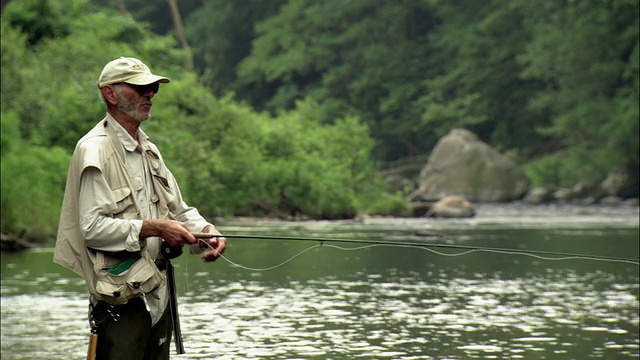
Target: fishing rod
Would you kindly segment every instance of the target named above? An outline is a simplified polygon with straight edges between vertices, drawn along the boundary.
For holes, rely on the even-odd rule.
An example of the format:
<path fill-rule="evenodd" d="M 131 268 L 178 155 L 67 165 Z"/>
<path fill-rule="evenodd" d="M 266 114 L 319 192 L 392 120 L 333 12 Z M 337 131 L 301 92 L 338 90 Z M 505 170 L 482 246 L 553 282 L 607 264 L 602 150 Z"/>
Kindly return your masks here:
<path fill-rule="evenodd" d="M 436 252 L 441 255 L 454 256 L 464 255 L 473 252 L 488 252 L 530 256 L 545 260 L 557 260 L 580 259 L 616 262 L 622 262 L 640 266 L 640 260 L 636 259 L 597 255 L 536 250 L 529 250 L 505 248 L 446 244 L 439 243 L 435 244 L 414 242 L 368 239 L 370 240 L 338 238 L 296 237 L 264 235 L 220 235 L 208 233 L 194 232 L 193 235 L 198 239 L 216 238 L 221 237 L 239 239 L 254 239 L 276 241 L 300 241 L 326 243 L 350 243 L 375 246 L 377 245 L 388 246 L 408 247 L 423 248 L 429 250 L 436 248 L 452 249 L 462 251 L 455 254 Z"/>

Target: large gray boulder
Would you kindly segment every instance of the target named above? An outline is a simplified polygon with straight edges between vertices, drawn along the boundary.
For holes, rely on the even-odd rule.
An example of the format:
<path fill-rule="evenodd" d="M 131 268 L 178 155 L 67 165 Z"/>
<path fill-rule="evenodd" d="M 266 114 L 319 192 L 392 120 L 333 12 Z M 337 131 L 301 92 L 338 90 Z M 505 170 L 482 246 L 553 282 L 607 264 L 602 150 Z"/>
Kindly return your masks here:
<path fill-rule="evenodd" d="M 436 201 L 450 195 L 457 195 L 473 202 L 506 202 L 521 199 L 529 189 L 529 181 L 521 167 L 509 158 L 501 154 L 490 146 L 478 139 L 476 135 L 465 129 L 454 129 L 438 141 L 431 154 L 427 163 L 421 171 L 417 188 L 412 194 L 412 199 L 420 201 Z"/>

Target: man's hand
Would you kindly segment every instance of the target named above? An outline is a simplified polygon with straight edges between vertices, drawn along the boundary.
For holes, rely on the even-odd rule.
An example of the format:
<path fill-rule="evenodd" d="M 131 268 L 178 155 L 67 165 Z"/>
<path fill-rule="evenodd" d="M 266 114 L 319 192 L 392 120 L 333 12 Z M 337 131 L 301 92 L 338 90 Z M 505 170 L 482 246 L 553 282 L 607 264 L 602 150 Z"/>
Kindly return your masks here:
<path fill-rule="evenodd" d="M 202 259 L 206 262 L 210 262 L 214 261 L 219 258 L 222 253 L 226 250 L 227 244 L 226 238 L 222 237 L 216 237 L 208 239 L 201 239 L 207 242 L 209 246 L 207 251 L 202 255 Z M 221 235 L 213 226 L 208 226 L 203 229 L 203 233 L 208 233 L 217 235 Z"/>
<path fill-rule="evenodd" d="M 144 220 L 140 236 L 141 239 L 154 236 L 160 237 L 166 241 L 170 245 L 174 247 L 178 247 L 189 244 L 194 244 L 198 241 L 186 225 L 180 222 L 171 220 L 154 219 L 152 220 Z"/>

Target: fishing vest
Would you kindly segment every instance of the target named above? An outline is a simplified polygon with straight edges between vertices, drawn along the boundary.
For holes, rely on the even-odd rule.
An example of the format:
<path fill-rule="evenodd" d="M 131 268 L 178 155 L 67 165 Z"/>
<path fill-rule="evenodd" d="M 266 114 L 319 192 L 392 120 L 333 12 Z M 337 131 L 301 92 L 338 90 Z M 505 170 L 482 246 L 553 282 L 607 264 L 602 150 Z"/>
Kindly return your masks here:
<path fill-rule="evenodd" d="M 83 171 L 89 167 L 95 167 L 101 171 L 110 187 L 116 203 L 109 215 L 115 218 L 144 220 L 141 216 L 140 205 L 124 163 L 124 150 L 113 127 L 117 126 L 114 119 L 109 115 L 85 135 L 76 145 L 69 169 L 54 252 L 54 262 L 67 268 L 84 278 L 90 294 L 100 301 L 104 298 L 96 291 L 97 273 L 116 264 L 123 259 L 111 257 L 109 252 L 98 251 L 87 247 L 80 230 L 79 217 L 79 205 L 80 181 Z M 143 157 L 147 163 L 152 179 L 154 194 L 151 199 L 156 205 L 161 219 L 174 219 L 168 207 L 174 198 L 169 187 L 167 175 L 168 171 L 155 145 L 147 142 L 148 146 L 143 151 Z M 140 242 L 140 254 L 153 260 L 158 256 L 161 238 L 150 238 Z"/>

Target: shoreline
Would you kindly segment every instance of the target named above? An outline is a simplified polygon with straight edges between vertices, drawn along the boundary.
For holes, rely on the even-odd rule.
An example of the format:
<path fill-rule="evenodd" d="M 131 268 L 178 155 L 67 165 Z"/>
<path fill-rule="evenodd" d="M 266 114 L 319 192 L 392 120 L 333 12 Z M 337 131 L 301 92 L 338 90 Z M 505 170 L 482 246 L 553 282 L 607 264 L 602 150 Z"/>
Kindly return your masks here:
<path fill-rule="evenodd" d="M 296 225 L 315 223 L 335 224 L 340 223 L 358 223 L 364 226 L 368 225 L 379 226 L 387 222 L 404 222 L 409 223 L 442 224 L 448 221 L 465 222 L 475 226 L 485 224 L 498 224 L 518 221 L 522 226 L 571 225 L 571 224 L 582 225 L 592 222 L 609 226 L 622 226 L 626 228 L 640 228 L 640 206 L 633 204 L 606 205 L 600 204 L 564 204 L 560 203 L 532 204 L 521 202 L 511 203 L 477 203 L 475 217 L 452 219 L 445 219 L 421 217 L 403 217 L 368 215 L 358 216 L 351 219 L 287 219 L 271 217 L 245 217 L 241 216 L 229 218 L 216 217 L 214 222 L 220 227 L 228 227 L 252 225 L 261 225 L 270 226 L 291 224 Z M 25 234 L 8 234 L 2 233 L 0 236 L 1 252 L 18 252 L 36 248 L 55 243 L 55 235 L 40 237 L 31 237 Z"/>

